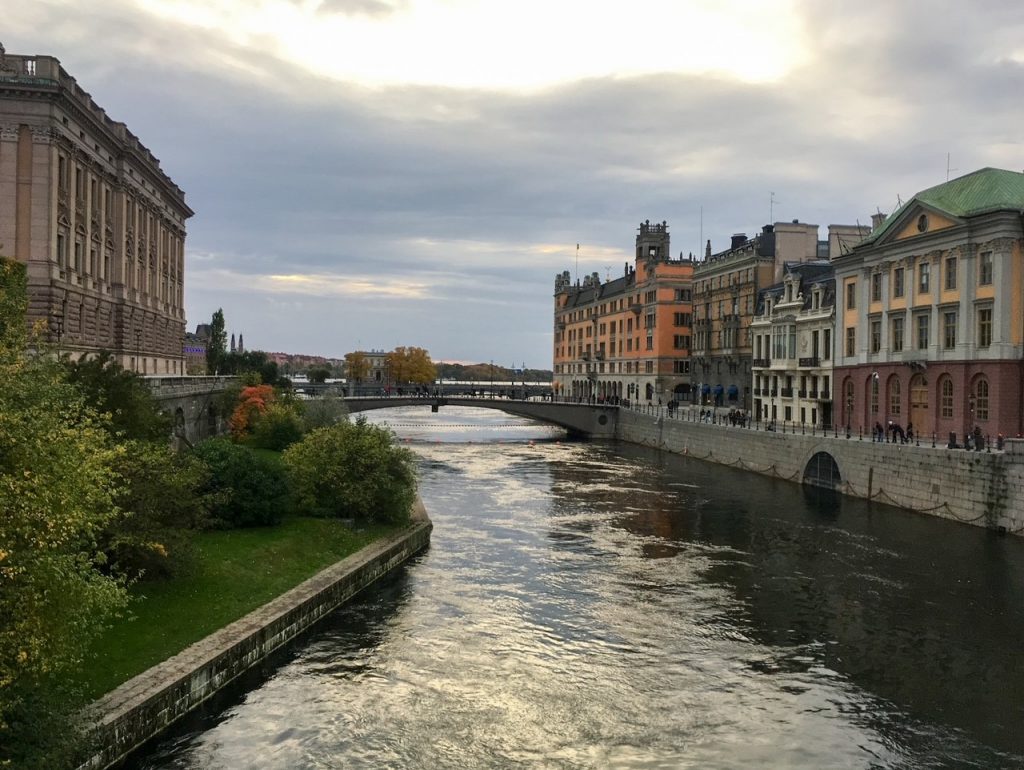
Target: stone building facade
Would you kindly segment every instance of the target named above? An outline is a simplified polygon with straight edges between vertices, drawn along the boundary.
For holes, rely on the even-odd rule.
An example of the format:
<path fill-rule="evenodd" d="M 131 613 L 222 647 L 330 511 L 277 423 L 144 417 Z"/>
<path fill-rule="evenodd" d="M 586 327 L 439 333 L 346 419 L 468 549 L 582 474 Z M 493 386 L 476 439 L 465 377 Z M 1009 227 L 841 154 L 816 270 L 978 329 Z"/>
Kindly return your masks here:
<path fill-rule="evenodd" d="M 688 258 L 671 259 L 668 224 L 645 222 L 638 229 L 634 264 L 625 263 L 622 276 L 602 282 L 596 272 L 573 285 L 568 270 L 555 276 L 553 386 L 556 396 L 617 403 L 623 401 L 650 403 L 689 400 L 691 387 L 690 362 L 693 260 Z"/>
<path fill-rule="evenodd" d="M 856 431 L 868 431 L 877 423 L 911 424 L 918 435 L 962 443 L 966 432 L 989 437 L 1021 435 L 1024 430 L 1024 190 L 1024 174 L 987 167 L 920 192 L 877 226 L 865 241 L 834 261 L 837 292 L 836 369 L 837 407 L 842 410 L 842 420 Z"/>
<path fill-rule="evenodd" d="M 835 285 L 832 266 L 828 260 L 784 264 L 782 281 L 760 292 L 756 313 L 750 325 L 753 342 L 753 415 L 769 424 L 783 422 L 809 427 L 830 428 L 833 423 L 832 379 L 833 375 L 833 342 L 835 307 Z"/>
<path fill-rule="evenodd" d="M 829 225 L 827 240 L 818 241 L 818 226 L 795 221 L 764 226 L 759 234 L 750 239 L 743 233 L 733 235 L 729 249 L 713 254 L 708 240 L 704 260 L 694 266 L 694 339 L 691 371 L 700 395 L 700 403 L 749 410 L 755 407 L 751 391 L 753 380 L 753 340 L 750 329 L 760 290 L 781 282 L 784 264 L 828 258 L 849 249 L 866 234 L 866 230 L 850 225 Z"/>
<path fill-rule="evenodd" d="M 193 215 L 180 188 L 162 171 L 158 160 L 123 123 L 112 120 L 52 56 L 8 55 L 0 45 L 0 251 L 27 264 L 30 324 L 42 322 L 46 339 L 72 358 L 107 349 L 125 368 L 148 374 L 182 374 L 186 371 L 183 347 L 185 324 L 183 300 L 185 221 Z"/>

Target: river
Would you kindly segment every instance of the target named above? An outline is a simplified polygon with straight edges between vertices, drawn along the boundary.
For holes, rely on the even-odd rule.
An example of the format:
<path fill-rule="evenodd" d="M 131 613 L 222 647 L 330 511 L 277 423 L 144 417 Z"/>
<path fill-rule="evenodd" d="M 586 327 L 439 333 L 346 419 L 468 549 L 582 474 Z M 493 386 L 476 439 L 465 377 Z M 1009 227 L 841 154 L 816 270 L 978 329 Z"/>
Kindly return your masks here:
<path fill-rule="evenodd" d="M 631 445 L 568 443 L 554 430 L 488 410 L 416 408 L 372 413 L 373 421 L 387 422 L 420 457 L 421 495 L 435 525 L 431 547 L 397 575 L 340 611 L 129 765 L 146 768 L 843 768 L 1024 767 L 1024 540 L 864 502 L 810 492 L 792 484 Z"/>

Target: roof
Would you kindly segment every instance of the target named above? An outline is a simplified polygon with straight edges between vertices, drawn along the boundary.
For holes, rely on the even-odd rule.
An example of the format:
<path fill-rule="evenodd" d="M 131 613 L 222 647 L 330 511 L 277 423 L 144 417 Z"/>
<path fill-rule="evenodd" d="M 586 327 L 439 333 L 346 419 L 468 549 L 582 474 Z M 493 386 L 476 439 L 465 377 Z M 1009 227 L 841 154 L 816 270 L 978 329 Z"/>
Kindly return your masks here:
<path fill-rule="evenodd" d="M 898 209 L 858 245 L 872 243 L 893 228 L 902 215 L 915 205 L 924 205 L 954 217 L 966 218 L 1001 210 L 1024 211 L 1024 173 L 987 167 L 919 192 Z"/>

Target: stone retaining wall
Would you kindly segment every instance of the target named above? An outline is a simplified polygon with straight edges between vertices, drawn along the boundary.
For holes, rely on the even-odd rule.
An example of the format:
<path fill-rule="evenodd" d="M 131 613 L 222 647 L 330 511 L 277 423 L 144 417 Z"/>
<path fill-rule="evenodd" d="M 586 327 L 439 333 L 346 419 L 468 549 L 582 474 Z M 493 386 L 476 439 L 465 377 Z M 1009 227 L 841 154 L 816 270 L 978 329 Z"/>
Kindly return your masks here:
<path fill-rule="evenodd" d="M 400 533 L 374 543 L 321 572 L 267 604 L 118 687 L 90 707 L 90 719 L 95 723 L 100 749 L 83 768 L 107 768 L 166 728 L 272 652 L 353 597 L 357 593 L 402 564 L 429 544 L 432 525 L 421 502 L 417 501 L 412 523 Z"/>
<path fill-rule="evenodd" d="M 809 461 L 817 452 L 826 452 L 835 460 L 842 478 L 836 489 L 842 493 L 976 525 L 997 528 L 1019 535 L 1024 529 L 1024 440 L 1006 440 L 1006 452 L 970 452 L 923 445 L 876 443 L 866 438 L 816 434 L 785 433 L 698 422 L 623 409 L 619 416 L 617 438 L 801 483 Z"/>

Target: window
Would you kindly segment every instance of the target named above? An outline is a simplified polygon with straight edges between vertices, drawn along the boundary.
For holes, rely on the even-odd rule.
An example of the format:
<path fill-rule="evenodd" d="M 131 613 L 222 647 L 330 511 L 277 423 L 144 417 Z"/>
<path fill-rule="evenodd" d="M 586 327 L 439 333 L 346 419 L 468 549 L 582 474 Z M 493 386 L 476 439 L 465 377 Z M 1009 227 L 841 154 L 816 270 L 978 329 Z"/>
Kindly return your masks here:
<path fill-rule="evenodd" d="M 689 360 L 675 360 L 673 363 L 673 373 L 678 374 L 688 374 L 690 370 L 689 364 Z"/>
<path fill-rule="evenodd" d="M 823 329 L 823 338 L 822 359 L 829 360 L 831 356 L 831 329 Z"/>
<path fill-rule="evenodd" d="M 924 294 L 929 293 L 930 289 L 930 264 L 926 262 L 921 262 L 918 267 L 918 275 L 919 279 L 918 292 Z"/>
<path fill-rule="evenodd" d="M 645 373 L 649 374 L 653 373 L 653 361 L 649 360 L 645 362 Z"/>
<path fill-rule="evenodd" d="M 982 348 L 986 348 L 990 346 L 992 341 L 992 308 L 980 308 L 978 311 L 978 347 Z"/>
<path fill-rule="evenodd" d="M 891 415 L 896 416 L 900 415 L 901 411 L 901 388 L 900 381 L 894 376 L 890 381 L 890 398 L 889 411 Z"/>
<path fill-rule="evenodd" d="M 940 404 L 941 416 L 944 418 L 953 418 L 953 384 L 950 377 L 944 378 L 940 387 Z"/>
<path fill-rule="evenodd" d="M 904 328 L 905 322 L 903 317 L 894 317 L 891 322 L 891 334 L 890 347 L 893 352 L 901 352 L 904 347 Z"/>
<path fill-rule="evenodd" d="M 847 381 L 845 387 L 845 401 L 847 424 L 849 425 L 851 418 L 854 405 L 854 385 L 852 381 Z"/>
<path fill-rule="evenodd" d="M 846 334 L 845 357 L 852 357 L 855 355 L 856 347 L 856 327 L 846 327 Z"/>
<path fill-rule="evenodd" d="M 681 326 L 691 326 L 691 313 L 680 313 L 678 312 L 673 314 L 673 320 L 674 326 L 680 327 Z"/>
<path fill-rule="evenodd" d="M 926 350 L 929 345 L 929 341 L 930 319 L 929 315 L 924 314 L 916 316 L 917 349 L 922 350 Z"/>
<path fill-rule="evenodd" d="M 945 349 L 952 349 L 956 347 L 957 315 L 956 311 L 950 311 L 943 314 L 943 344 Z"/>
<path fill-rule="evenodd" d="M 904 268 L 900 267 L 894 269 L 893 276 L 893 298 L 904 297 Z"/>
<path fill-rule="evenodd" d="M 872 414 L 878 414 L 879 398 L 879 383 L 877 373 L 871 378 L 870 399 L 870 409 Z"/>
<path fill-rule="evenodd" d="M 58 233 L 57 238 L 57 263 L 59 268 L 63 269 L 66 265 L 67 251 L 67 243 L 66 236 L 62 233 Z"/>
<path fill-rule="evenodd" d="M 957 287 L 957 256 L 948 256 L 945 261 L 945 290 L 955 290 Z"/>
<path fill-rule="evenodd" d="M 881 301 L 881 274 L 876 272 L 871 277 L 871 302 L 877 302 Z"/>
<path fill-rule="evenodd" d="M 991 250 L 979 254 L 979 274 L 978 281 L 979 285 L 991 285 L 993 281 L 993 259 Z"/>
<path fill-rule="evenodd" d="M 849 281 L 846 285 L 846 309 L 855 309 L 856 305 L 856 281 Z"/>
<path fill-rule="evenodd" d="M 987 420 L 989 417 L 989 384 L 983 376 L 976 382 L 975 391 L 976 400 L 975 401 L 975 415 L 978 420 Z"/>
<path fill-rule="evenodd" d="M 686 350 L 690 347 L 690 335 L 674 335 L 673 344 L 674 349 Z"/>
<path fill-rule="evenodd" d="M 878 353 L 881 348 L 881 319 L 872 319 L 870 322 L 870 337 L 871 353 Z"/>
<path fill-rule="evenodd" d="M 692 294 L 690 289 L 676 289 L 674 295 L 675 301 L 680 302 L 690 302 L 692 298 Z"/>
<path fill-rule="evenodd" d="M 653 337 L 649 335 L 646 339 L 646 350 L 653 350 Z"/>

